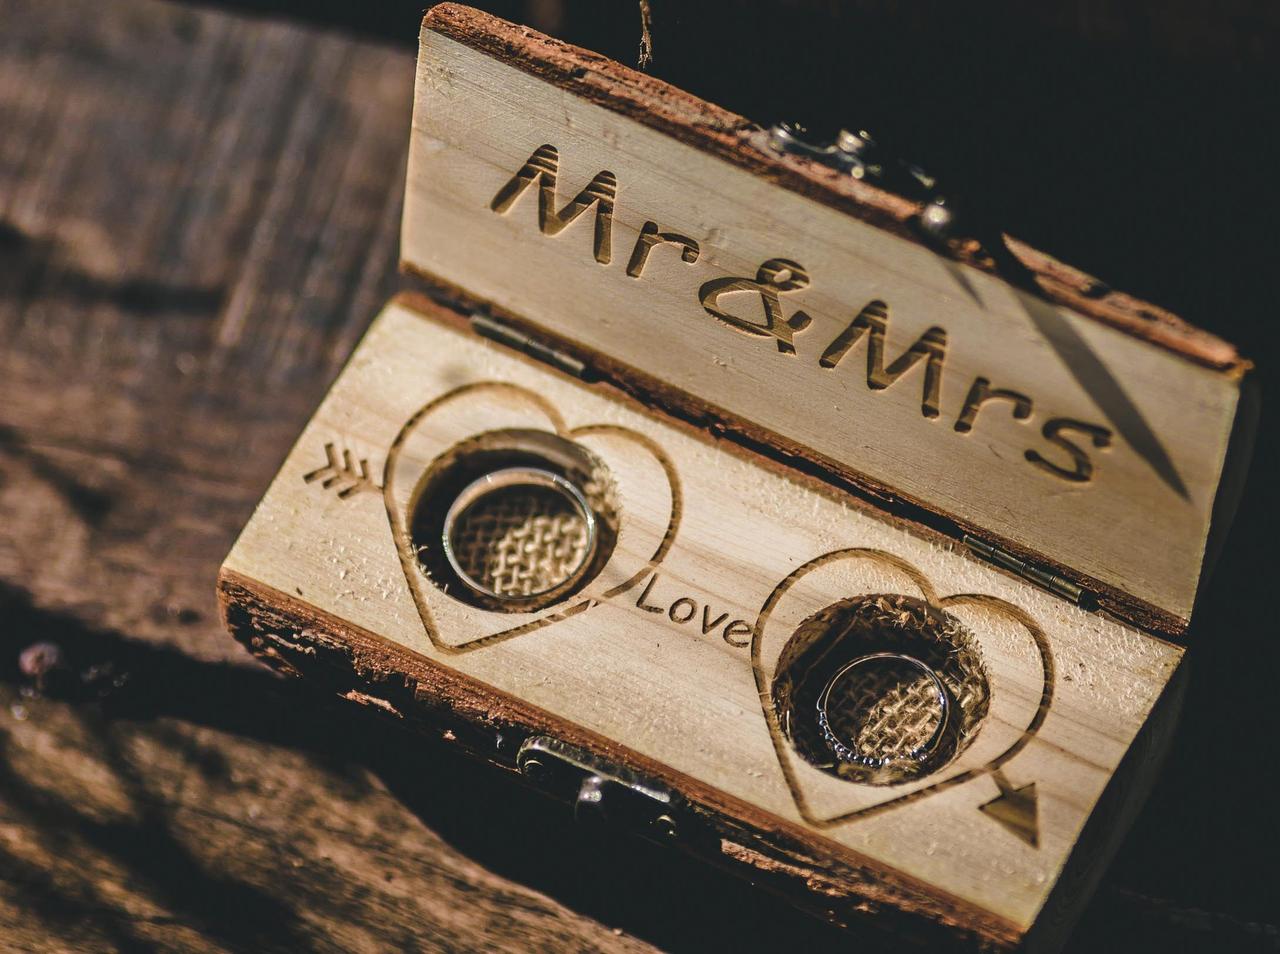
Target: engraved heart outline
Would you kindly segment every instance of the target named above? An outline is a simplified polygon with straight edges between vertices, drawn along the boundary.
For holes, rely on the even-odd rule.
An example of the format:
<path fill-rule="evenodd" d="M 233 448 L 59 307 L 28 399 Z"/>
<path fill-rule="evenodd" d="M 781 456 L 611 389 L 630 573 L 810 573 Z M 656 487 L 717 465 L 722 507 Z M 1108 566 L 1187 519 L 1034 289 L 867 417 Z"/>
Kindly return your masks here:
<path fill-rule="evenodd" d="M 673 545 L 683 513 L 682 489 L 675 466 L 664 450 L 646 435 L 621 425 L 591 424 L 569 428 L 557 408 L 546 398 L 526 387 L 508 382 L 484 381 L 462 385 L 430 401 L 413 414 L 399 430 L 388 451 L 384 465 L 381 491 L 391 533 L 410 592 L 427 636 L 434 649 L 444 654 L 453 655 L 488 647 L 537 630 L 589 610 L 600 601 L 627 592 L 659 566 Z M 666 476 L 671 499 L 671 510 L 663 536 L 653 553 L 639 570 L 596 597 L 582 598 L 564 607 L 547 607 L 541 617 L 495 633 L 490 633 L 455 645 L 441 641 L 426 595 L 419 588 L 418 564 L 405 518 L 396 505 L 395 473 L 397 461 L 407 441 L 429 417 L 452 403 L 485 392 L 499 392 L 526 401 L 545 417 L 550 426 L 549 432 L 568 440 L 599 434 L 609 434 L 632 442 L 654 459 Z"/>
<path fill-rule="evenodd" d="M 1037 623 L 1023 610 L 1001 598 L 984 594 L 962 593 L 939 598 L 935 589 L 924 574 L 910 562 L 890 553 L 872 548 L 845 548 L 818 556 L 801 565 L 780 582 L 765 600 L 753 630 L 751 645 L 751 666 L 763 712 L 779 764 L 798 811 L 805 822 L 819 829 L 830 828 L 913 802 L 932 794 L 986 776 L 999 776 L 1000 769 L 1023 750 L 1044 724 L 1053 695 L 1055 682 L 1055 665 L 1047 637 Z M 772 692 L 761 662 L 761 645 L 770 616 L 784 595 L 807 574 L 821 567 L 842 559 L 866 559 L 883 563 L 905 574 L 918 587 L 925 604 L 943 614 L 948 606 L 979 605 L 1005 614 L 1027 630 L 1039 652 L 1042 664 L 1043 684 L 1039 704 L 1020 735 L 1010 746 L 983 764 L 880 802 L 824 818 L 812 812 L 792 765 L 790 745 L 778 722 Z"/>

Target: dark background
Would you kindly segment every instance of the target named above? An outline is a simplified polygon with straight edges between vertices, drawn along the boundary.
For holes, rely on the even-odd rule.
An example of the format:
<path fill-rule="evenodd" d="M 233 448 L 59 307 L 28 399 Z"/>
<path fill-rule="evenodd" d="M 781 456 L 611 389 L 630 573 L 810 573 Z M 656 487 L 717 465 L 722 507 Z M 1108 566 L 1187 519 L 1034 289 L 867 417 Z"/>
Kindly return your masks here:
<path fill-rule="evenodd" d="M 1253 466 L 1237 521 L 1198 611 L 1189 693 L 1173 751 L 1148 804 L 1113 865 L 1113 880 L 1151 892 L 1110 906 L 1104 896 L 1084 921 L 1072 947 L 1238 950 L 1280 948 L 1280 832 L 1273 787 L 1280 681 L 1280 638 L 1270 597 L 1276 569 L 1274 492 L 1280 471 L 1271 425 L 1278 354 L 1274 289 L 1280 255 L 1277 174 L 1280 170 L 1280 13 L 1260 3 L 1085 3 L 993 4 L 726 0 L 652 0 L 653 62 L 649 72 L 763 124 L 798 120 L 820 137 L 844 126 L 868 129 L 893 151 L 924 166 L 1005 231 L 1128 292 L 1155 302 L 1228 339 L 1257 364 L 1262 409 Z M 640 9 L 628 0 L 507 2 L 473 4 L 634 66 L 640 37 Z M 238 0 L 225 6 L 261 14 L 292 16 L 412 48 L 422 11 L 421 2 Z"/>

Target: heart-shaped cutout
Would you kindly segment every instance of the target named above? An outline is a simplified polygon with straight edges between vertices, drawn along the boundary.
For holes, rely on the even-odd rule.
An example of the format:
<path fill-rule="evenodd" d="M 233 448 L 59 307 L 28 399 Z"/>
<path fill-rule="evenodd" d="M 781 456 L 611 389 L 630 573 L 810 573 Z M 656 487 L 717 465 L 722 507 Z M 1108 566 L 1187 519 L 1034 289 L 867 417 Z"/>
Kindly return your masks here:
<path fill-rule="evenodd" d="M 404 424 L 387 455 L 382 490 L 387 516 L 405 576 L 431 645 L 444 652 L 469 651 L 521 636 L 590 609 L 598 600 L 622 593 L 639 582 L 668 552 L 676 533 L 680 511 L 679 485 L 672 463 L 654 442 L 629 428 L 605 423 L 568 427 L 560 411 L 540 395 L 521 386 L 500 382 L 484 382 L 460 387 L 425 405 Z M 580 586 L 546 605 L 533 605 L 527 600 L 511 600 L 509 606 L 471 599 L 422 558 L 424 542 L 414 537 L 423 524 L 414 517 L 426 506 L 447 507 L 448 501 L 432 499 L 433 479 L 468 446 L 499 447 L 508 434 L 514 442 L 518 434 L 527 459 L 530 446 L 570 446 L 595 463 L 596 494 L 607 501 L 608 551 Z"/>
<path fill-rule="evenodd" d="M 1037 732 L 1049 707 L 1053 682 L 1052 656 L 1044 633 L 1025 612 L 998 598 L 968 593 L 939 598 L 926 576 L 909 563 L 884 551 L 851 549 L 824 554 L 797 569 L 772 592 L 757 619 L 751 646 L 752 666 L 764 713 L 779 762 L 800 814 L 812 825 L 826 827 L 848 822 L 997 770 L 1017 754 Z M 952 622 L 972 635 L 981 655 L 987 687 L 986 709 L 970 739 L 952 758 L 928 774 L 890 784 L 853 781 L 818 765 L 802 754 L 784 729 L 774 681 L 793 638 L 804 624 L 828 608 L 862 596 L 873 600 L 885 594 L 900 594 L 926 609 L 931 617 Z"/>

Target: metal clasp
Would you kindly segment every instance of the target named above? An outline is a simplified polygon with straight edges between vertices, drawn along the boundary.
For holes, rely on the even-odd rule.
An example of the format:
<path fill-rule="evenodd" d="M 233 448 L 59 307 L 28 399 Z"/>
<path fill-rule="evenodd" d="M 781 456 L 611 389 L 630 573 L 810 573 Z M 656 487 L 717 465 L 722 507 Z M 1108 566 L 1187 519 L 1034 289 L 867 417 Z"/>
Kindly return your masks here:
<path fill-rule="evenodd" d="M 802 156 L 847 173 L 853 178 L 866 181 L 922 203 L 917 225 L 930 237 L 941 240 L 949 234 L 954 224 L 954 212 L 946 197 L 941 193 L 938 180 L 916 165 L 891 157 L 866 130 L 841 129 L 832 142 L 820 145 L 803 138 L 801 129 L 791 124 L 779 123 L 769 128 L 767 143 L 775 152 Z"/>
<path fill-rule="evenodd" d="M 940 180 L 917 165 L 894 155 L 884 148 L 866 130 L 852 131 L 842 128 L 831 143 L 820 144 L 807 140 L 801 127 L 779 122 L 764 134 L 764 144 L 777 154 L 798 156 L 817 162 L 921 204 L 913 224 L 920 235 L 935 246 L 941 246 L 963 233 L 977 241 L 994 262 L 996 270 L 1007 280 L 1026 289 L 1037 289 L 1035 277 L 1008 247 L 1003 231 L 987 219 L 980 209 L 965 203 L 963 215 L 958 211 L 960 204 L 953 192 L 943 190 Z"/>
<path fill-rule="evenodd" d="M 852 132 L 842 128 L 833 142 L 821 145 L 808 141 L 799 134 L 803 131 L 799 127 L 786 123 L 779 123 L 770 128 L 768 135 L 768 145 L 776 152 L 803 156 L 849 173 L 853 178 L 880 178 L 885 170 L 876 157 L 878 150 L 875 142 L 866 131 Z"/>
<path fill-rule="evenodd" d="M 586 751 L 548 736 L 534 736 L 525 740 L 518 751 L 516 761 L 521 774 L 548 793 L 573 802 L 575 819 L 620 825 L 655 841 L 668 842 L 680 837 L 681 809 L 676 794 L 630 770 L 612 765 Z"/>

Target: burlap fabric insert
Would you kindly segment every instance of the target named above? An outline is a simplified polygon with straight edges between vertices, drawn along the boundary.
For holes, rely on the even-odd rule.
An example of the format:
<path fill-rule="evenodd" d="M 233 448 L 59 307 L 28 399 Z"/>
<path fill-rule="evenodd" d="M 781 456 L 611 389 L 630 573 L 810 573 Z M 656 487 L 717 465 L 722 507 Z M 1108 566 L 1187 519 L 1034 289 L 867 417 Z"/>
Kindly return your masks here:
<path fill-rule="evenodd" d="M 869 784 L 891 784 L 930 774 L 945 765 L 971 741 L 989 705 L 989 687 L 975 639 L 957 620 L 915 598 L 899 595 L 874 595 L 841 601 L 815 613 L 799 626 L 780 655 L 772 689 L 775 711 L 784 734 L 806 760 L 831 774 Z M 833 733 L 860 755 L 893 763 L 879 768 L 838 760 L 823 737 L 816 720 L 818 696 L 838 671 L 857 657 L 880 652 L 901 653 L 918 659 L 937 673 L 949 696 L 951 714 L 934 754 L 922 762 L 909 757 L 931 740 L 943 715 L 934 682 L 918 668 L 903 660 L 874 660 L 847 673 L 834 683 L 825 708 Z"/>
<path fill-rule="evenodd" d="M 588 557 L 588 537 L 586 523 L 569 501 L 555 491 L 538 487 L 513 487 L 481 497 L 461 515 L 452 533 L 451 542 L 458 565 L 473 579 L 500 596 L 510 598 L 527 597 L 548 591 L 570 579 Z"/>

